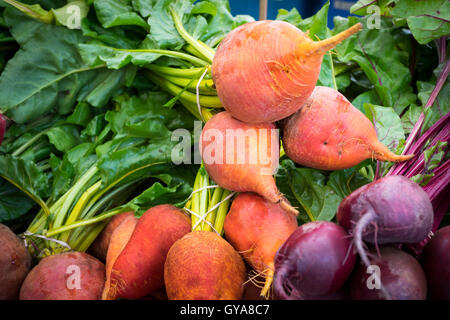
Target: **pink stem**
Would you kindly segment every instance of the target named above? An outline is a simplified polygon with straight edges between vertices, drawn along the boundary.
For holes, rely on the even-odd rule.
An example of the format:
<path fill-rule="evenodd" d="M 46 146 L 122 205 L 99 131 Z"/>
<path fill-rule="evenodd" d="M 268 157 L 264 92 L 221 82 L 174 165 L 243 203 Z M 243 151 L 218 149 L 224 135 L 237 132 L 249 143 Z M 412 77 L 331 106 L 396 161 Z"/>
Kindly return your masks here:
<path fill-rule="evenodd" d="M 0 112 L 0 146 L 3 140 L 6 129 L 6 120 L 2 114 Z"/>
<path fill-rule="evenodd" d="M 450 59 L 447 60 L 443 70 L 437 81 L 436 85 L 431 94 L 425 106 L 425 108 L 431 107 L 434 103 L 442 88 L 445 83 L 447 78 L 450 71 Z M 424 112 L 422 112 L 412 131 L 408 137 L 406 143 L 405 147 L 402 154 L 410 154 L 411 150 L 410 149 L 414 142 L 417 136 L 421 130 L 425 117 Z M 388 174 L 390 176 L 394 170 L 396 166 L 393 166 Z"/>

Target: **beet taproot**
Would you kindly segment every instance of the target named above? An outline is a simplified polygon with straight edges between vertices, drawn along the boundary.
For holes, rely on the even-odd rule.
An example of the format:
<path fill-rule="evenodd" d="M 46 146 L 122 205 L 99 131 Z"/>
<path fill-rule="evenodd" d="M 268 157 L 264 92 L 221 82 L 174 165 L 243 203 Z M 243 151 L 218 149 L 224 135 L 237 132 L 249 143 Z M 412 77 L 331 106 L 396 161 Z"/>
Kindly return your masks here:
<path fill-rule="evenodd" d="M 424 248 L 421 259 L 423 267 L 424 268 L 428 283 L 429 298 L 435 300 L 450 300 L 450 226 L 445 226 L 438 230 Z"/>
<path fill-rule="evenodd" d="M 169 300 L 238 300 L 243 297 L 244 287 L 244 283 L 246 279 L 246 268 L 243 260 L 237 251 L 225 240 L 214 232 L 206 231 L 193 231 L 174 243 L 168 253 L 164 269 L 164 279 L 167 293 Z"/>
<path fill-rule="evenodd" d="M 392 247 L 385 246 L 379 248 L 379 254 L 374 248 L 370 252 L 370 265 L 367 266 L 363 263 L 359 263 L 350 281 L 350 289 L 352 300 L 425 300 L 427 295 L 427 283 L 424 272 L 418 261 L 411 255 L 399 249 Z"/>
<path fill-rule="evenodd" d="M 295 300 L 324 299 L 325 297 L 340 296 L 337 292 L 342 289 L 354 269 L 356 257 L 350 236 L 342 227 L 332 222 L 324 221 L 316 221 L 306 223 L 297 228 L 280 248 L 276 254 L 275 261 L 274 289 L 277 297 L 284 300 Z"/>
<path fill-rule="evenodd" d="M 341 201 L 337 213 L 337 222 L 354 236 L 354 243 L 362 260 L 368 266 L 369 262 L 365 254 L 364 241 L 371 244 L 408 243 L 417 243 L 425 239 L 432 230 L 434 215 L 431 202 L 427 194 L 418 184 L 403 176 L 387 176 L 360 187 Z"/>
<path fill-rule="evenodd" d="M 99 235 L 96 239 L 91 245 L 88 252 L 101 261 L 105 262 L 109 245 L 110 243 L 111 237 L 116 228 L 128 217 L 135 214 L 133 212 L 126 212 L 113 216 L 104 229 Z"/>
<path fill-rule="evenodd" d="M 249 124 L 235 119 L 229 112 L 225 111 L 217 114 L 207 122 L 202 131 L 200 142 L 200 149 L 205 169 L 213 180 L 224 189 L 239 192 L 253 192 L 262 196 L 271 203 L 279 203 L 284 209 L 297 215 L 298 211 L 294 209 L 277 188 L 273 175 L 277 169 L 280 155 L 278 130 L 273 123 Z"/>
<path fill-rule="evenodd" d="M 1 246 L 0 253 L 0 300 L 13 300 L 18 299 L 20 288 L 31 267 L 32 260 L 30 255 L 22 240 L 11 230 L 6 226 L 0 223 L 0 242 Z"/>
<path fill-rule="evenodd" d="M 147 211 L 138 219 L 133 215 L 129 216 L 116 228 L 111 237 L 107 255 L 106 270 L 107 279 L 103 295 L 103 300 L 128 299 L 137 299 L 145 297 L 164 286 L 164 265 L 167 253 L 175 241 L 191 231 L 191 221 L 184 212 L 172 205 L 165 204 L 153 207 Z"/>
<path fill-rule="evenodd" d="M 25 279 L 20 291 L 20 300 L 100 300 L 105 282 L 105 265 L 97 259 L 88 254 L 80 252 L 65 252 L 59 254 L 48 256 L 42 259 L 30 272 Z"/>
<path fill-rule="evenodd" d="M 310 39 L 308 35 L 290 23 L 279 21 L 265 20 L 245 24 L 233 30 L 222 40 L 214 56 L 212 67 L 212 74 L 217 93 L 225 109 L 238 119 L 250 123 L 274 122 L 288 117 L 300 108 L 312 92 L 318 80 L 323 57 L 328 50 L 333 48 L 342 41 L 362 29 L 362 25 L 359 23 L 331 38 L 316 42 Z"/>
<path fill-rule="evenodd" d="M 230 209 L 225 219 L 224 229 L 226 238 L 233 246 L 265 281 L 264 286 L 261 291 L 261 296 L 266 296 L 269 294 L 273 279 L 275 255 L 279 248 L 298 227 L 298 223 L 296 217 L 282 209 L 278 204 L 274 204 L 269 202 L 260 196 L 252 193 L 240 193 L 233 201 Z"/>
<path fill-rule="evenodd" d="M 324 170 L 339 170 L 352 167 L 367 159 L 374 159 L 382 161 L 405 161 L 411 159 L 414 155 L 396 155 L 378 140 L 376 129 L 370 120 L 347 100 L 345 96 L 332 88 L 317 86 L 299 111 L 284 121 L 282 125 L 282 136 L 283 146 L 287 156 L 296 163 L 307 167 Z"/>

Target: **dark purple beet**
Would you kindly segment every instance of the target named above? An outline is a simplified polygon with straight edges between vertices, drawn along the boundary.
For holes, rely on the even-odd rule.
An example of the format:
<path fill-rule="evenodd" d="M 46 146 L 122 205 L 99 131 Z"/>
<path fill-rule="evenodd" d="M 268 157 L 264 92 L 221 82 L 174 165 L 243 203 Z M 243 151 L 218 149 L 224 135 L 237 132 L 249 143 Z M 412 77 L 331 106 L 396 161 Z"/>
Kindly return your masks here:
<path fill-rule="evenodd" d="M 6 129 L 6 121 L 3 115 L 0 112 L 0 144 L 1 146 Z"/>
<path fill-rule="evenodd" d="M 337 216 L 338 223 L 353 234 L 355 246 L 363 262 L 367 267 L 369 262 L 365 253 L 363 241 L 374 244 L 405 243 L 416 243 L 425 239 L 432 230 L 434 213 L 431 202 L 428 196 L 420 186 L 404 176 L 387 176 L 364 186 L 356 190 L 342 201 L 338 209 Z"/>
<path fill-rule="evenodd" d="M 356 190 L 342 201 L 338 209 L 337 218 L 339 224 L 348 230 L 356 231 L 357 224 L 364 219 L 364 223 L 361 222 L 363 231 L 362 240 L 372 243 L 384 244 L 389 243 L 415 243 L 425 239 L 432 229 L 433 221 L 433 210 L 431 202 L 428 196 L 420 186 L 404 176 L 388 176 L 366 185 Z"/>
<path fill-rule="evenodd" d="M 342 227 L 334 223 L 325 221 L 317 221 L 304 224 L 295 231 L 278 250 L 275 259 L 274 289 L 275 295 L 281 299 L 322 299 L 326 296 L 332 297 L 344 284 L 350 275 L 355 265 L 356 256 L 353 251 L 351 238 Z"/>
<path fill-rule="evenodd" d="M 378 278 L 382 285 L 381 287 L 374 287 L 376 274 L 369 271 L 365 264 L 359 263 L 354 272 L 350 280 L 350 290 L 352 299 L 357 300 L 425 300 L 427 296 L 427 284 L 425 275 L 419 262 L 411 255 L 399 249 L 391 247 L 380 247 L 380 257 L 375 250 L 371 250 L 371 257 L 370 262 L 371 266 L 378 266 L 380 273 Z"/>
<path fill-rule="evenodd" d="M 428 282 L 429 298 L 436 300 L 450 300 L 450 226 L 446 226 L 438 230 L 425 247 L 421 258 Z"/>

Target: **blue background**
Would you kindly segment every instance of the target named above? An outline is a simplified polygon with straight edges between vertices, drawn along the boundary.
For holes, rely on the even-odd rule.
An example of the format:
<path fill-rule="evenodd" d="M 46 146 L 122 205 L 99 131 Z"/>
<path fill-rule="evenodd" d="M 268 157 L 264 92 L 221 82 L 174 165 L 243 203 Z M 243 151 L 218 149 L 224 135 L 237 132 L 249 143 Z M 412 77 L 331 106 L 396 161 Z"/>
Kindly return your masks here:
<path fill-rule="evenodd" d="M 327 1 L 323 0 L 268 0 L 268 19 L 272 20 L 276 18 L 279 9 L 291 10 L 294 6 L 298 10 L 302 17 L 305 18 L 315 14 Z M 259 15 L 259 0 L 229 0 L 232 15 L 243 14 L 248 14 L 252 16 L 258 21 Z M 351 5 L 357 2 L 356 0 L 331 0 L 328 16 L 328 25 L 331 29 L 333 26 L 333 16 L 343 16 L 345 17 L 349 15 L 349 11 L 341 8 L 350 8 Z"/>

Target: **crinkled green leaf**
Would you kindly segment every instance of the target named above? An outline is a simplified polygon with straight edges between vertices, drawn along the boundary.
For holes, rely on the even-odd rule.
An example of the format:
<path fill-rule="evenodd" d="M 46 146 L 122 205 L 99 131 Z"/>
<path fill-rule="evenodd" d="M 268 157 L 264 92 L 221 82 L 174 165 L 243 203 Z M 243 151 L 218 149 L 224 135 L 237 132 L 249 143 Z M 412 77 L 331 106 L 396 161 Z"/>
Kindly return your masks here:
<path fill-rule="evenodd" d="M 366 103 L 371 104 L 375 104 L 379 105 L 381 102 L 375 90 L 370 90 L 364 92 L 356 97 L 352 102 L 353 106 L 354 106 L 359 110 L 364 113 L 364 104 Z"/>
<path fill-rule="evenodd" d="M 131 137 L 139 137 L 151 139 L 166 139 L 171 137 L 171 130 L 178 128 L 192 128 L 194 118 L 182 108 L 170 109 L 162 106 L 168 101 L 169 97 L 166 93 L 160 92 L 149 92 L 140 96 L 135 96 L 131 97 L 121 96 L 116 99 L 117 106 L 116 110 L 112 110 L 107 113 L 106 118 L 111 124 L 112 130 L 116 133 L 118 137 L 126 136 Z"/>
<path fill-rule="evenodd" d="M 16 0 L 9 0 L 8 4 L 21 12 L 29 17 L 37 20 L 43 23 L 49 24 L 53 22 L 54 18 L 54 16 L 51 12 L 46 10 L 42 8 L 40 4 L 28 4 L 24 2 L 14 1 Z"/>
<path fill-rule="evenodd" d="M 437 167 L 442 161 L 447 153 L 448 141 L 440 141 L 426 150 L 424 152 L 425 170 L 427 171 L 431 171 Z"/>
<path fill-rule="evenodd" d="M 277 185 L 280 191 L 284 194 L 294 207 L 298 208 L 300 212 L 299 219 L 304 222 L 312 220 L 323 220 L 330 221 L 334 218 L 341 199 L 341 197 L 326 183 L 326 176 L 317 170 L 308 168 L 296 168 L 294 164 L 291 160 L 284 160 L 281 164 L 276 177 Z"/>
<path fill-rule="evenodd" d="M 159 1 L 153 2 L 153 6 L 150 12 L 148 23 L 150 27 L 150 32 L 149 37 L 163 49 L 168 49 L 177 50 L 181 49 L 185 42 L 178 32 L 176 28 L 169 10 L 171 7 L 180 17 L 184 17 L 183 22 L 186 22 L 187 16 L 183 15 L 187 10 L 191 9 L 193 0 L 161 0 Z"/>
<path fill-rule="evenodd" d="M 91 118 L 85 129 L 82 132 L 82 136 L 89 136 L 94 137 L 99 135 L 105 127 L 107 123 L 106 119 L 105 118 L 105 114 L 100 114 Z"/>
<path fill-rule="evenodd" d="M 160 181 L 155 182 L 143 192 L 126 204 L 125 206 L 130 207 L 139 216 L 151 207 L 161 204 L 172 204 L 179 207 L 184 205 L 187 199 L 192 192 L 192 189 L 195 177 L 194 171 L 192 168 L 184 167 L 176 167 L 165 173 L 160 174 L 153 177 L 159 179 Z"/>
<path fill-rule="evenodd" d="M 285 21 L 297 26 L 302 22 L 302 18 L 298 10 L 294 7 L 289 11 L 285 9 L 280 9 L 276 18 L 276 20 Z"/>
<path fill-rule="evenodd" d="M 389 14 L 388 13 L 390 9 L 389 3 L 390 5 L 393 1 L 391 0 L 360 0 L 355 3 L 354 3 L 350 9 L 350 12 L 353 14 L 365 16 L 363 15 L 378 13 L 381 15 Z M 375 10 L 379 10 L 380 11 L 375 11 Z"/>
<path fill-rule="evenodd" d="M 75 169 L 71 162 L 67 160 L 67 158 L 63 160 L 54 155 L 51 155 L 49 163 L 52 170 L 53 177 L 51 190 L 52 190 L 51 196 L 55 199 L 64 194 L 68 190 L 69 190 L 72 184 L 73 180 L 75 176 Z"/>
<path fill-rule="evenodd" d="M 90 105 L 85 102 L 81 102 L 79 103 L 78 103 L 73 112 L 67 119 L 67 123 L 83 126 L 87 125 L 91 119 L 93 115 L 93 110 L 92 112 Z"/>
<path fill-rule="evenodd" d="M 203 34 L 199 39 L 210 45 L 214 45 L 217 44 L 217 40 L 222 38 L 232 30 L 243 24 L 254 21 L 254 18 L 248 15 L 238 15 L 234 17 L 231 15 L 228 0 L 209 0 L 210 3 L 216 6 L 217 10 L 215 15 L 208 19 L 208 27 L 207 32 Z"/>
<path fill-rule="evenodd" d="M 368 176 L 361 173 L 361 169 L 369 165 L 365 162 L 363 162 L 358 165 L 349 169 L 341 170 L 334 171 L 330 173 L 329 178 L 327 184 L 329 186 L 343 199 L 352 193 L 352 192 L 366 184 L 367 184 L 373 181 Z"/>
<path fill-rule="evenodd" d="M 0 111 L 17 122 L 22 123 L 36 119 L 52 111 L 62 114 L 69 114 L 78 101 L 85 99 L 93 105 L 101 106 L 112 96 L 116 94 L 126 71 L 122 70 L 115 73 L 105 68 L 98 69 L 103 66 L 88 67 L 82 60 L 78 52 L 78 45 L 84 39 L 79 31 L 52 25 L 45 25 L 35 21 L 27 21 L 26 26 L 31 26 L 30 31 L 35 32 L 30 39 L 21 39 L 24 43 L 21 48 L 9 62 L 0 77 Z M 6 14 L 6 21 L 13 24 L 12 30 L 16 29 L 16 19 Z M 21 31 L 25 28 L 22 21 L 18 26 Z M 25 21 L 30 18 L 22 17 Z M 107 78 L 109 82 L 103 83 Z"/>
<path fill-rule="evenodd" d="M 22 192 L 16 187 L 4 179 L 0 178 L 0 223 L 4 224 L 8 224 L 8 222 L 11 222 L 21 218 L 26 215 L 35 204 L 32 199 Z"/>
<path fill-rule="evenodd" d="M 450 2 L 446 0 L 429 0 L 425 1 L 409 0 L 395 0 L 395 6 L 390 12 L 394 18 L 401 18 L 406 19 L 408 26 L 416 40 L 421 44 L 426 44 L 433 40 L 450 34 Z"/>
<path fill-rule="evenodd" d="M 425 113 L 425 119 L 424 124 L 422 128 L 422 132 L 424 132 L 434 124 L 438 120 L 444 115 L 450 112 L 450 81 L 448 78 L 438 95 L 433 104 L 430 108 L 426 108 Z M 436 85 L 436 80 L 442 71 L 444 63 L 442 63 L 435 69 L 431 81 L 417 81 L 418 94 L 417 96 L 421 103 L 424 108 L 427 104 L 431 94 L 434 89 Z"/>
<path fill-rule="evenodd" d="M 8 155 L 0 156 L 0 176 L 13 184 L 23 192 L 25 193 L 38 204 L 48 213 L 48 209 L 43 199 L 49 195 L 49 176 L 40 170 L 33 162 L 25 160 Z"/>
<path fill-rule="evenodd" d="M 98 20 L 99 20 L 103 27 L 107 28 L 119 26 L 137 26 L 141 27 L 145 30 L 149 29 L 148 25 L 142 17 L 132 9 L 131 0 L 94 0 L 93 4 L 95 8 Z"/>
<path fill-rule="evenodd" d="M 118 69 L 122 68 L 128 64 L 131 63 L 141 67 L 145 65 L 153 62 L 161 56 L 161 54 L 132 50 L 108 47 L 103 45 L 95 44 L 80 44 L 79 47 L 81 56 L 88 65 L 95 66 L 101 65 L 106 63 L 107 67 L 113 69 Z"/>
<path fill-rule="evenodd" d="M 60 151 L 65 152 L 69 150 L 80 143 L 81 141 L 79 134 L 79 127 L 72 125 L 68 124 L 66 125 L 62 125 L 52 128 L 46 132 L 47 137 L 48 137 L 50 142 Z"/>
<path fill-rule="evenodd" d="M 423 173 L 417 174 L 410 178 L 413 180 L 413 181 L 422 186 L 426 186 L 429 182 L 435 175 L 432 171 L 436 168 L 448 157 L 448 141 L 438 141 L 437 143 L 425 149 L 423 153 L 424 157 L 424 168 Z"/>
<path fill-rule="evenodd" d="M 402 116 L 401 119 L 403 127 L 405 134 L 409 134 L 412 130 L 417 122 L 423 110 L 424 109 L 416 105 L 411 105 Z"/>
<path fill-rule="evenodd" d="M 385 18 L 381 18 L 381 29 L 370 29 L 366 27 L 356 35 L 344 41 L 335 48 L 337 55 L 337 59 L 342 62 L 356 62 L 370 81 L 383 105 L 387 107 L 393 107 L 400 112 L 415 100 L 413 96 L 413 89 L 411 85 L 412 77 L 409 70 L 409 53 L 398 47 L 398 42 L 408 36 L 401 33 L 393 27 L 391 22 Z M 355 17 L 350 17 L 347 19 L 342 19 L 337 22 L 333 33 L 337 33 L 349 27 L 357 22 L 367 23 L 367 18 L 359 19 Z"/>
<path fill-rule="evenodd" d="M 373 124 L 374 123 L 377 133 L 378 140 L 386 146 L 393 151 L 399 146 L 401 140 L 405 140 L 405 133 L 403 128 L 402 121 L 393 108 L 386 107 L 369 104 L 364 104 L 365 114 Z"/>
<path fill-rule="evenodd" d="M 217 6 L 213 3 L 209 1 L 199 1 L 201 2 L 196 2 L 194 6 L 191 11 L 192 14 L 208 14 L 212 16 L 214 16 L 217 14 L 218 10 Z"/>
<path fill-rule="evenodd" d="M 136 33 L 132 32 L 121 27 L 112 27 L 107 29 L 102 27 L 97 20 L 91 17 L 82 20 L 81 28 L 83 35 L 109 45 L 113 47 L 122 48 L 136 48 L 142 40 L 141 37 L 137 37 Z"/>

